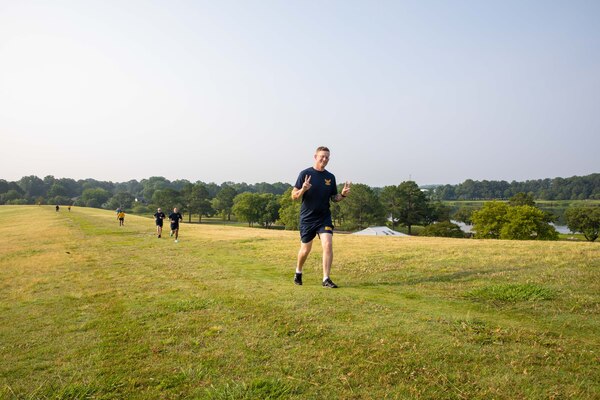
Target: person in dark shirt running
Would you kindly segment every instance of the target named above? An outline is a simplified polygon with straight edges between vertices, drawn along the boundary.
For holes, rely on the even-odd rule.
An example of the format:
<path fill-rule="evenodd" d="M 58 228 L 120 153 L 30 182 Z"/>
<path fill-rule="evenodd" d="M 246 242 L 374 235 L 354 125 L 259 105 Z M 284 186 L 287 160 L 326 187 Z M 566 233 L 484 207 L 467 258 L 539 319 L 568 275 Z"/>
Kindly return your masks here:
<path fill-rule="evenodd" d="M 292 190 L 292 199 L 296 200 L 301 198 L 302 202 L 300 214 L 300 228 L 301 244 L 297 259 L 297 263 L 294 283 L 302 286 L 302 268 L 311 251 L 314 237 L 319 235 L 323 250 L 323 281 L 322 286 L 328 288 L 337 288 L 336 284 L 330 279 L 330 274 L 333 257 L 332 240 L 334 227 L 332 221 L 330 206 L 330 201 L 339 202 L 349 195 L 350 183 L 346 181 L 340 193 L 337 192 L 337 186 L 335 176 L 325 169 L 329 161 L 330 153 L 328 147 L 318 147 L 315 152 L 313 167 L 301 171 Z"/>
<path fill-rule="evenodd" d="M 174 211 L 169 215 L 169 219 L 171 223 L 171 231 L 170 235 L 172 236 L 175 235 L 175 243 L 179 242 L 178 241 L 178 238 L 179 222 L 182 221 L 182 215 L 179 213 L 177 208 L 176 207 L 172 210 Z"/>
<path fill-rule="evenodd" d="M 166 215 L 162 211 L 160 207 L 158 207 L 157 212 L 153 215 L 155 218 L 155 222 L 157 230 L 157 238 L 161 238 L 162 231 L 163 225 L 163 221 L 166 217 Z"/>

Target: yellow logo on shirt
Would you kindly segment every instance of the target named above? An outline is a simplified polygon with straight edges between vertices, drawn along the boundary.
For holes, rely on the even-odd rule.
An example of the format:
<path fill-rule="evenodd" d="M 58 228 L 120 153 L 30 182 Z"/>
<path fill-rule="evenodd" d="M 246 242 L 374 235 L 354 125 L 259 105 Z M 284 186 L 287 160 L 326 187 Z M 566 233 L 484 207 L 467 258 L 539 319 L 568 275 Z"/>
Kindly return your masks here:
<path fill-rule="evenodd" d="M 329 226 L 325 226 L 324 230 L 325 229 L 327 231 L 332 231 L 333 229 L 333 228 Z"/>
<path fill-rule="evenodd" d="M 325 185 L 330 186 L 331 184 L 331 179 L 325 179 Z"/>

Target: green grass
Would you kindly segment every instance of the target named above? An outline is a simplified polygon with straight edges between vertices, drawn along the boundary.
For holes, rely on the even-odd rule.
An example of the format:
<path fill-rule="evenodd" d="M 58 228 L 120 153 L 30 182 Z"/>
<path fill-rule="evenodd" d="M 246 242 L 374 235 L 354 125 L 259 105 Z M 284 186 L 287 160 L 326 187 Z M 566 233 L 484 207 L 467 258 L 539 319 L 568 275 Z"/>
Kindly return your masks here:
<path fill-rule="evenodd" d="M 168 238 L 156 239 L 153 219 L 128 215 L 121 229 L 113 211 L 78 208 L 57 213 L 49 206 L 1 206 L 0 291 L 0 399 L 170 399 L 189 398 L 212 399 L 515 399 L 600 399 L 600 244 L 584 242 L 530 242 L 335 235 L 333 278 L 341 287 L 332 291 L 320 287 L 320 247 L 317 242 L 305 268 L 304 287 L 293 286 L 292 279 L 298 244 L 298 233 L 214 224 L 182 224 L 179 244 Z"/>
<path fill-rule="evenodd" d="M 467 293 L 468 297 L 481 300 L 488 300 L 504 302 L 535 301 L 546 300 L 550 300 L 556 297 L 555 293 L 551 289 L 539 285 L 527 284 L 501 284 L 483 287 L 472 290 Z"/>

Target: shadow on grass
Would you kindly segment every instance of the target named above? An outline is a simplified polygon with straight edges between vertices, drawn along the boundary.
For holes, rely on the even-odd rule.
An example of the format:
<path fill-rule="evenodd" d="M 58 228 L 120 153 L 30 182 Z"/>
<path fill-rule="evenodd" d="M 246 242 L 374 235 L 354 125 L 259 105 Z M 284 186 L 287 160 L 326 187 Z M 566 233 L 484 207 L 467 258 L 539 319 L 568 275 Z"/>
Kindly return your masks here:
<path fill-rule="evenodd" d="M 272 225 L 267 228 L 264 227 L 259 224 L 254 224 L 253 226 L 249 226 L 246 222 L 235 221 L 209 220 L 204 220 L 204 218 L 201 222 L 197 221 L 184 221 L 181 223 L 192 225 L 206 225 L 227 226 L 231 226 L 240 227 L 261 229 L 274 230 L 285 230 L 285 226 L 281 225 Z"/>
<path fill-rule="evenodd" d="M 475 277 L 482 277 L 486 275 L 499 273 L 516 271 L 519 268 L 509 268 L 502 270 L 479 270 L 459 271 L 447 274 L 440 274 L 415 278 L 410 278 L 405 280 L 370 282 L 366 282 L 353 285 L 347 285 L 347 287 L 365 287 L 388 286 L 410 286 L 425 283 L 439 283 L 459 281 L 468 281 Z"/>

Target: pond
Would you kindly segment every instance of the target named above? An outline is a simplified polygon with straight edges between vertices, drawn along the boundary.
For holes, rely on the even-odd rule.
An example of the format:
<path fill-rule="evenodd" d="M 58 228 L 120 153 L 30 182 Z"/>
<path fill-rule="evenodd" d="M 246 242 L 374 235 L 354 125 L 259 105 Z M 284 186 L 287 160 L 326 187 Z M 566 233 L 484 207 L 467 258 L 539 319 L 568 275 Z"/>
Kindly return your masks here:
<path fill-rule="evenodd" d="M 572 233 L 568 227 L 563 225 L 558 225 L 552 224 L 559 234 L 570 234 Z M 463 231 L 467 233 L 471 233 L 472 231 L 472 225 L 468 225 L 464 223 L 452 220 L 451 222 L 454 223 L 460 227 Z"/>

